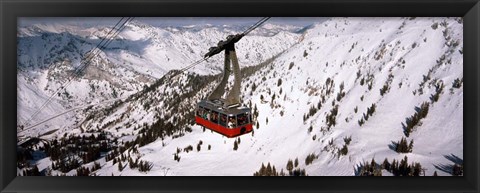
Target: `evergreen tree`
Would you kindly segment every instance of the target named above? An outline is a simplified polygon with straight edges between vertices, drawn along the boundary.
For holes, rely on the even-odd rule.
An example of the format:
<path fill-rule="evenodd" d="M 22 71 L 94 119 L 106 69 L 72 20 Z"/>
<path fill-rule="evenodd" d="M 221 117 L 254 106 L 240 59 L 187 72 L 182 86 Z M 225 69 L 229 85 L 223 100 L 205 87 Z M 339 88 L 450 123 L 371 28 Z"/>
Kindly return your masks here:
<path fill-rule="evenodd" d="M 386 157 L 382 165 L 382 168 L 388 171 L 392 171 L 390 169 L 390 163 L 389 163 L 387 158 Z"/>
<path fill-rule="evenodd" d="M 254 173 L 254 176 L 264 176 L 266 173 L 266 168 L 263 162 L 259 171 Z"/>
<path fill-rule="evenodd" d="M 373 157 L 370 164 L 372 167 L 376 167 L 376 163 Z"/>
<path fill-rule="evenodd" d="M 396 146 L 395 151 L 399 153 L 408 153 L 412 152 L 413 146 L 413 140 L 409 142 L 411 143 L 409 144 L 408 145 L 406 138 L 402 137 L 402 138 L 398 143 L 397 141 L 394 145 Z"/>
<path fill-rule="evenodd" d="M 413 168 L 413 176 L 420 176 L 421 170 L 422 172 L 422 168 L 420 164 L 420 163 L 415 163 Z"/>
<path fill-rule="evenodd" d="M 339 156 L 342 155 L 347 155 L 348 153 L 348 148 L 346 144 L 342 145 L 344 146 L 339 150 Z"/>
<path fill-rule="evenodd" d="M 409 173 L 408 158 L 409 157 L 405 156 L 404 159 L 401 160 L 398 168 L 400 176 L 408 176 Z"/>
<path fill-rule="evenodd" d="M 266 169 L 266 176 L 272 176 L 272 171 L 273 173 L 271 165 L 269 164 L 271 163 L 268 163 Z"/>
<path fill-rule="evenodd" d="M 305 164 L 308 165 L 312 163 L 312 162 L 318 157 L 314 155 L 316 154 L 311 153 L 313 154 L 310 154 L 306 157 Z"/>
<path fill-rule="evenodd" d="M 298 161 L 298 157 L 297 157 L 294 162 L 294 167 L 298 167 L 298 163 L 299 165 Z"/>
<path fill-rule="evenodd" d="M 294 62 L 291 62 L 289 65 L 289 70 L 291 70 L 293 68 L 294 64 Z"/>
<path fill-rule="evenodd" d="M 286 168 L 290 173 L 293 169 L 293 161 L 292 160 L 288 160 Z"/>
<path fill-rule="evenodd" d="M 120 160 L 118 163 L 118 170 L 121 171 L 123 170 L 122 162 Z"/>
<path fill-rule="evenodd" d="M 461 82 L 459 78 L 457 78 L 457 80 L 456 78 L 452 84 L 453 89 L 454 88 L 458 88 L 457 89 L 461 87 L 463 81 L 463 77 Z"/>
<path fill-rule="evenodd" d="M 408 149 L 409 152 L 412 152 L 413 148 L 413 139 L 412 139 L 409 144 Z"/>
<path fill-rule="evenodd" d="M 421 118 L 425 118 L 427 116 L 429 109 L 429 104 L 428 102 L 424 102 L 424 104 L 423 102 L 420 108 L 420 113 L 419 113 Z"/>
<path fill-rule="evenodd" d="M 237 139 L 236 141 L 235 139 L 234 144 L 233 150 L 235 150 L 235 152 L 238 148 Z"/>
<path fill-rule="evenodd" d="M 398 164 L 396 160 L 394 158 L 391 165 L 391 172 L 392 172 L 394 176 L 398 176 Z"/>

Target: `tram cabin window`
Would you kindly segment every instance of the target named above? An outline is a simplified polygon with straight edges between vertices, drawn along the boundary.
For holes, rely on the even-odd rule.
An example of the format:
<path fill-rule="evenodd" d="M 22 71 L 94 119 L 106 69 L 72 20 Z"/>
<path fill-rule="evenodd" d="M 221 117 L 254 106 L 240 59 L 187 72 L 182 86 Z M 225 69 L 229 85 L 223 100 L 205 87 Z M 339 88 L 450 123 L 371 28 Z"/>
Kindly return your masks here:
<path fill-rule="evenodd" d="M 220 114 L 219 124 L 224 127 L 227 127 L 227 115 L 223 114 Z"/>
<path fill-rule="evenodd" d="M 214 111 L 212 111 L 211 116 L 211 122 L 216 123 L 218 123 L 218 119 L 219 113 Z"/>
<path fill-rule="evenodd" d="M 202 117 L 203 117 L 204 111 L 205 110 L 201 107 L 199 107 L 197 111 L 197 116 Z"/>
<path fill-rule="evenodd" d="M 236 123 L 236 117 L 234 116 L 229 116 L 228 121 L 228 127 L 231 128 L 235 128 L 237 124 Z"/>
<path fill-rule="evenodd" d="M 210 113 L 211 114 L 209 110 L 207 109 L 205 109 L 205 111 L 204 116 L 205 114 L 204 119 L 206 120 L 210 120 L 210 115 L 211 117 Z"/>
<path fill-rule="evenodd" d="M 241 113 L 243 114 L 239 114 L 237 117 L 238 125 L 241 126 L 242 126 L 248 123 L 248 117 L 247 113 Z"/>

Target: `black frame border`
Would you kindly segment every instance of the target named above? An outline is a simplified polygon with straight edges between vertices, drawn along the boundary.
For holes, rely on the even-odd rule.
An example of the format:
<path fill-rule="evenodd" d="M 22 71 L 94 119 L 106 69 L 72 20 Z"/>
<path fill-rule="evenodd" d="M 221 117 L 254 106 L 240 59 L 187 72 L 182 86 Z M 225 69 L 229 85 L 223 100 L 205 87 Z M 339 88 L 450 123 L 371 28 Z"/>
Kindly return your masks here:
<path fill-rule="evenodd" d="M 0 192 L 181 192 L 479 192 L 479 143 L 479 77 L 480 15 L 480 0 L 325 0 L 256 0 L 139 0 L 99 0 L 36 0 L 0 0 L 0 29 L 1 33 L 0 74 Z M 464 104 L 464 137 L 464 151 L 465 175 L 461 177 L 412 177 L 408 178 L 388 177 L 375 178 L 367 177 L 311 177 L 289 178 L 261 177 L 59 177 L 17 177 L 15 166 L 16 160 L 16 80 L 16 27 L 17 17 L 71 17 L 69 16 L 84 17 L 109 17 L 132 16 L 138 17 L 171 16 L 216 16 L 239 17 L 249 16 L 256 17 L 266 16 L 283 17 L 302 16 L 313 17 L 331 16 L 350 17 L 408 17 L 412 16 L 423 17 L 464 17 Z"/>

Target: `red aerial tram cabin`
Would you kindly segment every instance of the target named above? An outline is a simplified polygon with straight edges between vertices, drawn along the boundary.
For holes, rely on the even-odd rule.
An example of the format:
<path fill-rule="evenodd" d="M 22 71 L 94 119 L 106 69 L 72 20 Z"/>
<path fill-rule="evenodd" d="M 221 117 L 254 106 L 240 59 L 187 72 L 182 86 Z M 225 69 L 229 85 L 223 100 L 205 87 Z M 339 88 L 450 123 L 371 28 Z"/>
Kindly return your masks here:
<path fill-rule="evenodd" d="M 252 131 L 252 121 L 251 112 L 250 108 L 245 107 L 231 108 L 223 108 L 223 104 L 219 101 L 214 101 L 202 100 L 197 106 L 195 119 L 196 123 L 221 134 L 231 138 L 232 137 L 238 136 Z"/>
<path fill-rule="evenodd" d="M 210 48 L 208 52 L 204 56 L 204 60 L 225 51 L 223 78 L 206 100 L 202 100 L 197 104 L 195 120 L 197 124 L 209 129 L 215 131 L 228 137 L 235 137 L 252 131 L 253 126 L 252 123 L 251 109 L 246 107 L 241 104 L 240 96 L 241 88 L 241 73 L 235 49 L 235 43 L 266 21 L 271 17 L 265 17 L 242 33 L 234 35 L 229 35 L 225 41 L 221 41 L 215 46 Z M 225 87 L 228 81 L 231 71 L 234 75 L 234 83 L 226 98 L 222 98 L 225 92 Z"/>

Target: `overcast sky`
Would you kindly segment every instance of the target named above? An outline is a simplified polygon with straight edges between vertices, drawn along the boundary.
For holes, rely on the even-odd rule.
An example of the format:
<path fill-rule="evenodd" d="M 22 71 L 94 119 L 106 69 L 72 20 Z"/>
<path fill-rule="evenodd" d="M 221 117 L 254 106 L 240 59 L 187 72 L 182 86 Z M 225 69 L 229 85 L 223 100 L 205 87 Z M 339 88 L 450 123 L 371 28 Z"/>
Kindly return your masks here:
<path fill-rule="evenodd" d="M 135 19 L 149 24 L 155 26 L 182 26 L 198 24 L 229 25 L 251 25 L 261 19 L 261 17 L 189 17 L 151 17 L 147 18 L 143 17 L 135 18 Z M 81 17 L 83 18 L 75 17 L 24 17 L 18 19 L 18 24 L 20 27 L 29 26 L 35 24 L 66 24 L 87 26 L 106 25 L 115 25 L 120 18 L 106 17 L 95 18 L 89 17 Z M 311 17 L 274 17 L 269 20 L 268 23 L 282 24 L 286 24 L 298 26 L 306 26 L 315 23 L 323 22 L 327 18 Z"/>

